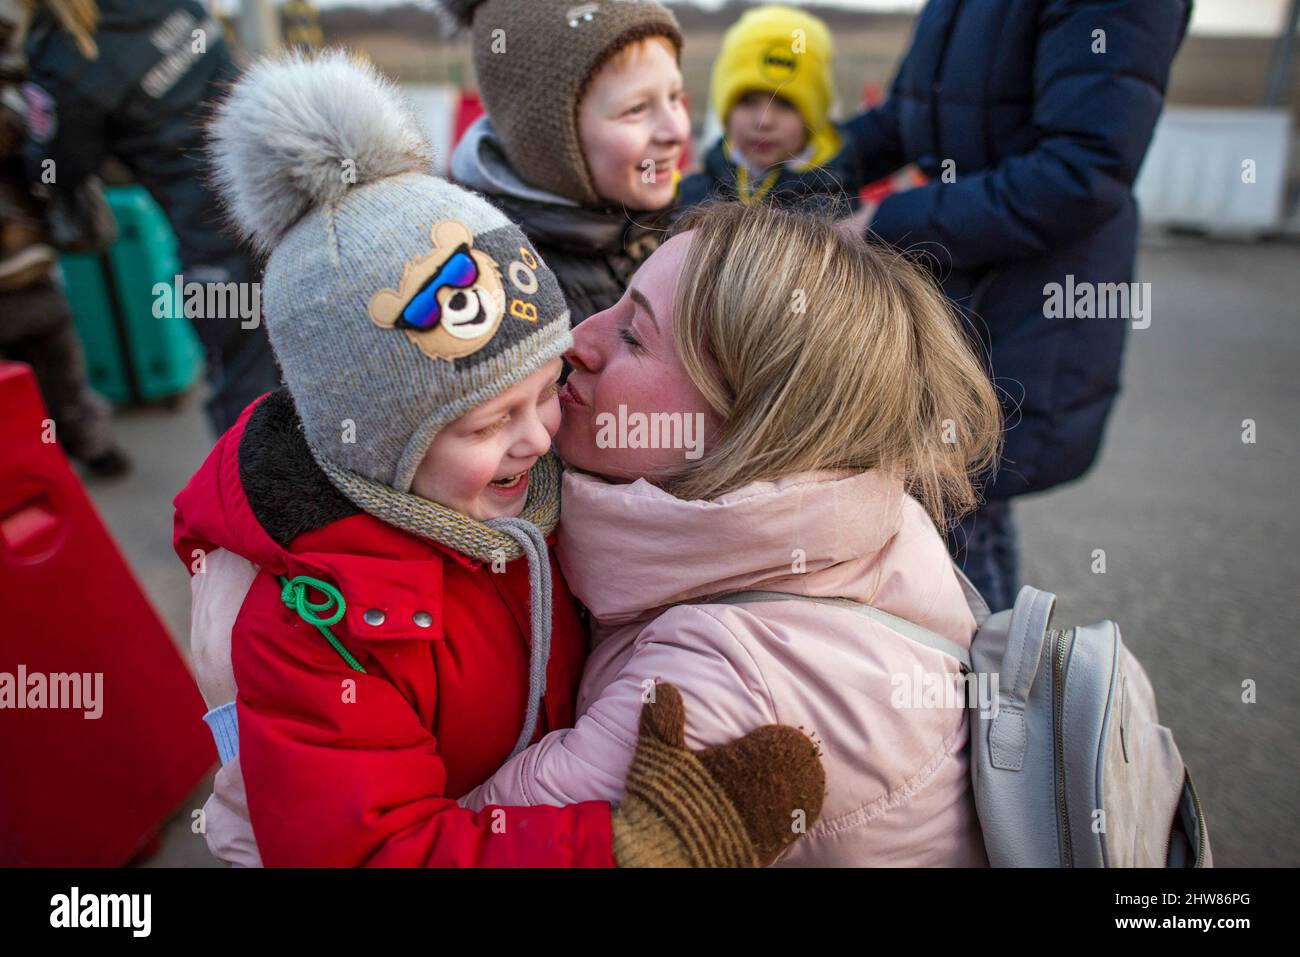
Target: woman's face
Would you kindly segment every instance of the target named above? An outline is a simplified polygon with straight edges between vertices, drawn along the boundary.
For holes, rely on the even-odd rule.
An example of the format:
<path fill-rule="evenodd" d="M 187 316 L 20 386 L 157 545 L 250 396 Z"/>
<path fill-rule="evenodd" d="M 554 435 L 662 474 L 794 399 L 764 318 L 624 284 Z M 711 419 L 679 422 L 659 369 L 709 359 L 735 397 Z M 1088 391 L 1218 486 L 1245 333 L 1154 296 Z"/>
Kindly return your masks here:
<path fill-rule="evenodd" d="M 580 145 L 596 191 L 603 200 L 634 210 L 653 210 L 668 206 L 674 195 L 674 174 L 690 133 L 690 121 L 682 96 L 682 79 L 670 42 L 653 39 L 642 44 L 633 55 L 605 63 L 592 80 L 577 110 Z"/>
<path fill-rule="evenodd" d="M 706 452 L 722 423 L 688 375 L 674 346 L 672 306 L 677 278 L 690 247 L 691 235 L 688 231 L 670 239 L 652 254 L 634 275 L 624 296 L 612 307 L 587 319 L 574 330 L 574 348 L 565 356 L 574 368 L 559 396 L 564 416 L 555 442 L 562 460 L 576 468 L 608 478 L 630 481 L 643 477 L 652 481 Z"/>

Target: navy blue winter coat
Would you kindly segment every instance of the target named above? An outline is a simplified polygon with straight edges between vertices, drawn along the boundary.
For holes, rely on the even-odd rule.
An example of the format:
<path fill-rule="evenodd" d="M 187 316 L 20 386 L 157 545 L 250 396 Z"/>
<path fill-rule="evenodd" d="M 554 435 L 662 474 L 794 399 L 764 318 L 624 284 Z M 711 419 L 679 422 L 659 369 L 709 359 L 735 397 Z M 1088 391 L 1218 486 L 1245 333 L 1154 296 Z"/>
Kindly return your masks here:
<path fill-rule="evenodd" d="M 1049 319 L 1044 316 L 1045 287 L 1052 283 L 1113 283 L 1133 281 L 1138 216 L 1131 190 L 1161 109 L 1171 63 L 1186 30 L 1191 0 L 929 0 L 885 104 L 847 123 L 864 183 L 914 161 L 931 178 L 929 184 L 883 201 L 870 228 L 889 243 L 932 251 L 945 290 L 971 319 L 972 334 L 981 339 L 1003 398 L 1008 430 L 1001 468 L 984 490 L 990 500 L 1041 490 L 1078 477 L 1093 463 L 1117 389 L 1128 321 L 1101 318 Z M 1157 297 L 1154 321 L 1161 321 Z"/>

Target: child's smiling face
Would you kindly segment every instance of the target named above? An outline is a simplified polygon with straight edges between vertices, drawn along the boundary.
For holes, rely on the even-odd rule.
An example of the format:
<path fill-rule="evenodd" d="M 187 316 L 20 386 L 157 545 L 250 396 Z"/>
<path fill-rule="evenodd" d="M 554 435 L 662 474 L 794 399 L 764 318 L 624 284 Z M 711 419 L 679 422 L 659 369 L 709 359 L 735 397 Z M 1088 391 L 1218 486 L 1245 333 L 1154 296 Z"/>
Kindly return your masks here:
<path fill-rule="evenodd" d="M 443 427 L 437 434 L 416 471 L 412 484 L 412 492 L 480 521 L 521 515 L 527 498 L 529 469 L 551 448 L 551 442 L 560 425 L 560 408 L 557 396 L 562 363 L 557 357 L 517 384 Z"/>
<path fill-rule="evenodd" d="M 737 100 L 729 112 L 726 127 L 727 139 L 746 159 L 752 167 L 765 168 L 790 160 L 804 150 L 808 137 L 803 118 L 796 107 L 783 97 L 766 91 L 752 90 Z"/>
<path fill-rule="evenodd" d="M 669 204 L 675 192 L 674 174 L 690 133 L 690 119 L 683 100 L 682 79 L 671 42 L 654 36 L 633 46 L 603 65 L 596 73 L 578 107 L 578 129 L 581 148 L 596 191 L 603 200 L 637 210 L 659 209 Z"/>

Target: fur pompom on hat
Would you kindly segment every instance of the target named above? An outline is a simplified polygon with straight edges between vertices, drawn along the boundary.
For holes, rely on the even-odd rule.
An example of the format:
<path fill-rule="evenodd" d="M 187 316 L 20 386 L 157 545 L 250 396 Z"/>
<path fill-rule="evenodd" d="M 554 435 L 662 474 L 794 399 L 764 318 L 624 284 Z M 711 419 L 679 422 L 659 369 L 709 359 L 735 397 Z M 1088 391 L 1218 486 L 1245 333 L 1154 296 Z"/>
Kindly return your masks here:
<path fill-rule="evenodd" d="M 568 310 L 557 282 L 519 228 L 485 200 L 427 172 L 431 151 L 397 88 L 362 61 L 336 51 L 313 57 L 295 55 L 258 62 L 238 80 L 211 122 L 209 146 L 222 199 L 239 229 L 267 256 L 260 294 L 266 328 L 313 454 L 326 473 L 350 498 L 359 478 L 404 494 L 435 435 L 443 426 L 532 374 L 571 346 Z"/>
<path fill-rule="evenodd" d="M 296 53 L 255 63 L 218 108 L 211 126 L 211 150 L 214 155 L 217 184 L 234 224 L 257 249 L 267 252 L 307 210 L 339 201 L 349 188 L 405 172 L 427 172 L 431 165 L 431 150 L 391 82 L 377 73 L 366 61 L 337 50 L 312 59 Z"/>

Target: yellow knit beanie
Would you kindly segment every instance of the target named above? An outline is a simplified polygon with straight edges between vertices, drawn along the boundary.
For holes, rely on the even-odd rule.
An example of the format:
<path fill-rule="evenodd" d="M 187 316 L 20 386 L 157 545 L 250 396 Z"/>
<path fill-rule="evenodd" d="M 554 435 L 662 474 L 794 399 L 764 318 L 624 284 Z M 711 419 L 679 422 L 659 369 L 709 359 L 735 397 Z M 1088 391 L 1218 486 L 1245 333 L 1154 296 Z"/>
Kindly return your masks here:
<path fill-rule="evenodd" d="M 809 132 L 809 144 L 814 147 L 810 166 L 822 165 L 840 150 L 839 135 L 829 116 L 834 94 L 832 37 L 825 21 L 804 11 L 783 5 L 767 5 L 748 10 L 724 35 L 720 52 L 714 63 L 712 77 L 712 108 L 725 127 L 731 109 L 744 94 L 756 90 L 782 95 L 798 109 Z"/>

